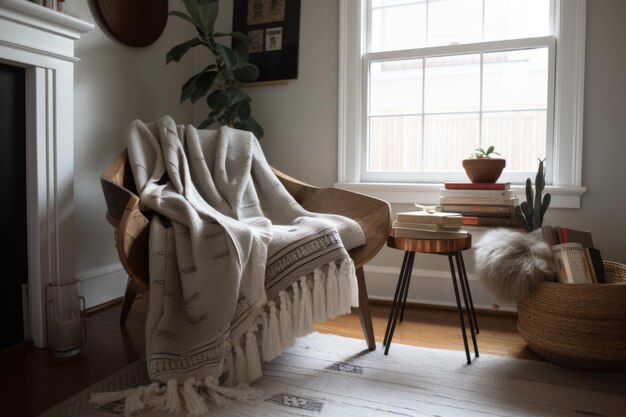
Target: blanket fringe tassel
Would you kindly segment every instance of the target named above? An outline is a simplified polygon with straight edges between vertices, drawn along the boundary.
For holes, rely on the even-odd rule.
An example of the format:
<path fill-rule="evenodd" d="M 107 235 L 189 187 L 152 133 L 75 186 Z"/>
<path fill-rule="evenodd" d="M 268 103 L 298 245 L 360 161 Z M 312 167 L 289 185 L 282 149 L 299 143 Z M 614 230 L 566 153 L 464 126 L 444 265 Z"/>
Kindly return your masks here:
<path fill-rule="evenodd" d="M 279 356 L 283 350 L 294 344 L 296 338 L 311 333 L 313 329 L 313 323 L 332 319 L 339 315 L 350 313 L 352 307 L 358 306 L 358 291 L 354 265 L 351 259 L 344 259 L 338 269 L 335 262 L 329 262 L 326 275 L 320 268 L 315 270 L 312 278 L 302 277 L 291 285 L 290 291 L 281 291 L 277 299 L 268 302 L 261 313 L 257 322 L 237 341 L 232 341 L 233 359 L 232 366 L 227 377 L 226 386 L 221 386 L 216 377 L 208 377 L 203 380 L 195 378 L 189 378 L 180 386 L 177 380 L 171 379 L 164 385 L 156 382 L 149 385 L 116 392 L 95 393 L 91 395 L 90 403 L 99 406 L 112 402 L 124 400 L 126 417 L 139 413 L 147 407 L 172 413 L 179 413 L 186 409 L 189 416 L 195 417 L 209 414 L 208 402 L 222 407 L 231 400 L 248 401 L 262 398 L 262 391 L 248 386 L 249 383 L 261 377 L 261 360 L 268 362 Z M 257 338 L 259 324 L 262 329 L 260 352 Z"/>

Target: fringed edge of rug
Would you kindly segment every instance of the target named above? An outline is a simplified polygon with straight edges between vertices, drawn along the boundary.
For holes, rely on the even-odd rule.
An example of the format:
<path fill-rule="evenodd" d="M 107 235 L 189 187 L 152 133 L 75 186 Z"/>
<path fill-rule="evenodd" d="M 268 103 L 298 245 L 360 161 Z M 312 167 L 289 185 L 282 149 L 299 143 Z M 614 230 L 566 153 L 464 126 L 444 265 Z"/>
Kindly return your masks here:
<path fill-rule="evenodd" d="M 217 378 L 211 376 L 204 379 L 188 378 L 181 386 L 176 379 L 171 379 L 165 384 L 157 382 L 148 385 L 115 392 L 95 393 L 91 395 L 90 403 L 99 406 L 112 402 L 124 400 L 125 417 L 129 417 L 146 409 L 150 408 L 173 413 L 179 413 L 186 410 L 189 416 L 199 416 L 209 413 L 207 402 L 220 406 L 227 404 L 229 400 L 248 401 L 262 398 L 262 390 L 252 388 L 248 385 L 262 376 L 261 361 L 268 362 L 276 358 L 287 348 L 294 344 L 296 337 L 301 337 L 313 332 L 313 322 L 321 322 L 351 312 L 351 307 L 358 307 L 358 288 L 354 264 L 350 257 L 342 260 L 339 268 L 334 260 L 328 264 L 328 270 L 325 274 L 321 269 L 315 269 L 311 278 L 303 276 L 288 289 L 280 292 L 277 298 L 266 303 L 256 321 L 238 340 L 231 339 L 232 351 L 232 364 L 221 386 Z M 257 336 L 261 330 L 261 356 L 259 356 L 259 345 Z"/>

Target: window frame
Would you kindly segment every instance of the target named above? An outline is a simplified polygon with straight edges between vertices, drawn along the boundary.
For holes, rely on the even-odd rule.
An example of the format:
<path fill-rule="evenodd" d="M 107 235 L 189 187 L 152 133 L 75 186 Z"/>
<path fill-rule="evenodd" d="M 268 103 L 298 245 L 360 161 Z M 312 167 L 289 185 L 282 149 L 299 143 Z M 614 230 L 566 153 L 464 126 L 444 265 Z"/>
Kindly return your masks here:
<path fill-rule="evenodd" d="M 366 106 L 364 93 L 367 87 L 366 33 L 367 5 L 368 0 L 340 0 L 339 45 L 338 181 L 335 186 L 370 194 L 392 203 L 436 202 L 442 183 L 413 183 L 365 182 L 362 177 L 366 139 Z M 549 158 L 547 177 L 549 185 L 545 189 L 552 194 L 552 207 L 580 208 L 580 197 L 587 191 L 582 185 L 582 160 L 585 42 L 586 0 L 554 0 L 554 26 L 553 31 L 557 46 L 555 51 L 556 67 L 554 73 L 554 90 L 553 139 L 546 154 Z M 512 188 L 524 199 L 523 184 L 514 180 Z"/>

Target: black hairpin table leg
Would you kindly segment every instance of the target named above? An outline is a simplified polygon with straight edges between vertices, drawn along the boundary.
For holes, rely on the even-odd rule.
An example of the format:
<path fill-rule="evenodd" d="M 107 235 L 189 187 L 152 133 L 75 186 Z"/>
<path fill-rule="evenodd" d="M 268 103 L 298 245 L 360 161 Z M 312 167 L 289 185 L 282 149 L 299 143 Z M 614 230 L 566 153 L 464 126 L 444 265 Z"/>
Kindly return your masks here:
<path fill-rule="evenodd" d="M 459 276 L 459 280 L 462 292 L 464 302 L 467 313 L 468 321 L 475 354 L 477 358 L 479 355 L 475 333 L 474 319 L 471 312 L 472 308 L 468 300 L 468 286 L 466 280 L 464 280 L 459 253 L 455 254 L 457 269 Z"/>
<path fill-rule="evenodd" d="M 466 354 L 467 364 L 471 364 L 471 360 L 465 326 L 463 310 L 461 305 L 456 276 L 454 268 L 454 264 L 452 259 L 453 255 L 449 253 L 448 257 L 450 269 L 453 285 L 457 307 L 459 315 L 460 325 Z"/>
<path fill-rule="evenodd" d="M 408 258 L 403 270 L 401 270 L 399 280 L 401 284 L 398 294 L 398 296 L 394 301 L 395 307 L 392 307 L 392 314 L 388 323 L 388 328 L 386 332 L 387 336 L 385 343 L 385 355 L 387 355 L 389 350 L 395 329 L 400 313 L 403 294 L 407 290 L 415 257 L 415 252 L 408 252 Z"/>
<path fill-rule="evenodd" d="M 462 252 L 458 252 L 458 256 L 460 260 L 462 275 L 465 282 L 465 285 L 467 289 L 467 293 L 469 298 L 469 306 L 473 320 L 476 335 L 481 331 L 479 330 L 478 321 L 477 321 L 470 287 L 463 258 Z"/>
<path fill-rule="evenodd" d="M 387 325 L 383 341 L 383 347 L 387 344 L 389 333 L 392 323 L 393 318 L 395 314 L 395 310 L 399 307 L 398 299 L 401 297 L 400 292 L 401 287 L 404 280 L 404 275 L 410 254 L 408 251 L 404 253 L 403 261 L 398 279 L 393 301 L 391 307 Z"/>

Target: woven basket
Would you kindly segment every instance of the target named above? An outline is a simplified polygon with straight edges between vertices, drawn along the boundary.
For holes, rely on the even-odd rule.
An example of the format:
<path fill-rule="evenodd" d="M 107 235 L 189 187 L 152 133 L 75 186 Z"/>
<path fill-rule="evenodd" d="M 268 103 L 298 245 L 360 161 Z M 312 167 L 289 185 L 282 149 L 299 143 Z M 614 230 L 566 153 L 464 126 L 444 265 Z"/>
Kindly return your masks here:
<path fill-rule="evenodd" d="M 564 284 L 549 282 L 543 282 L 534 294 L 518 303 L 518 330 L 533 351 L 548 360 L 562 365 L 579 369 L 598 370 L 626 370 L 626 265 L 604 260 L 606 278 L 611 284 Z"/>

